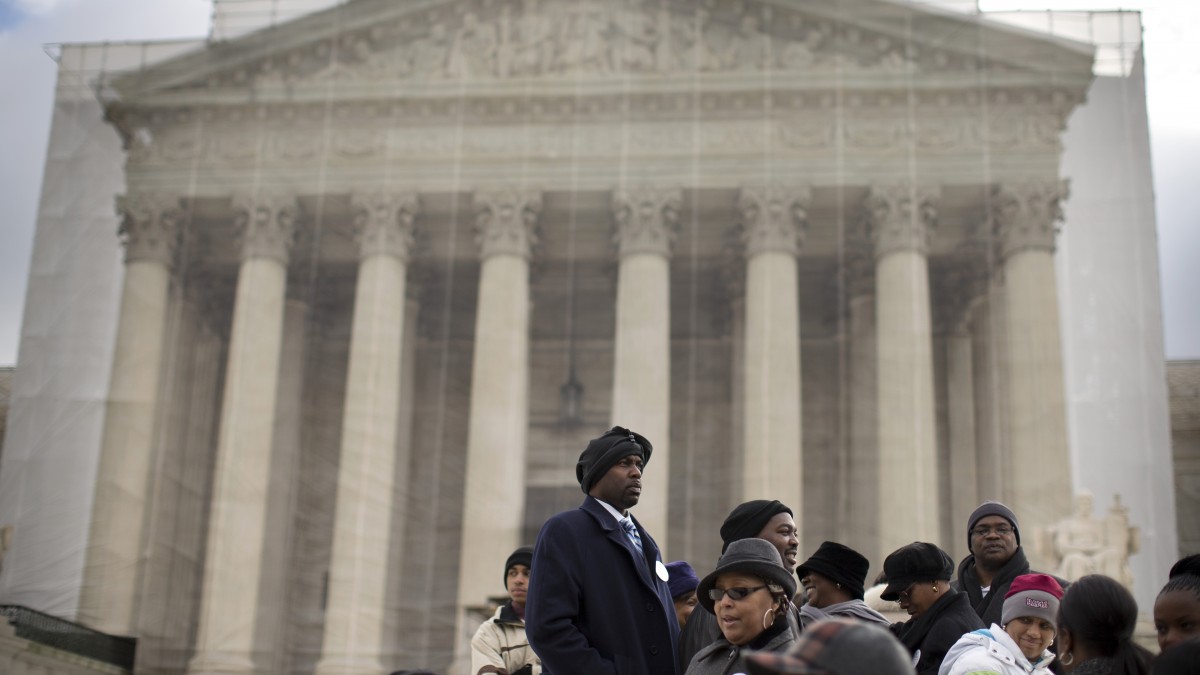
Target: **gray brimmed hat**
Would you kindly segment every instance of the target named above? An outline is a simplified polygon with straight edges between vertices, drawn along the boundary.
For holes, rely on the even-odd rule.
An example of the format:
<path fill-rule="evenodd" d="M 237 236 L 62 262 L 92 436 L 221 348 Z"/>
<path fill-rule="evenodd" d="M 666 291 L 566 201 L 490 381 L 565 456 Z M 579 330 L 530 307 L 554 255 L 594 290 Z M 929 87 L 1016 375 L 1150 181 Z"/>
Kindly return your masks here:
<path fill-rule="evenodd" d="M 791 573 L 783 564 L 781 556 L 774 545 L 762 539 L 752 538 L 732 542 L 721 557 L 716 568 L 701 580 L 697 588 L 698 600 L 708 612 L 714 613 L 714 602 L 709 596 L 709 591 L 714 588 L 717 578 L 725 573 L 740 573 L 758 577 L 770 584 L 774 584 L 782 587 L 789 599 L 796 594 L 797 582 Z"/>
<path fill-rule="evenodd" d="M 885 601 L 897 601 L 900 592 L 917 582 L 942 580 L 949 581 L 953 575 L 954 563 L 947 553 L 932 543 L 916 542 L 897 549 L 884 560 L 884 572 L 889 582 L 880 596 Z"/>
<path fill-rule="evenodd" d="M 836 618 L 817 622 L 804 629 L 797 641 L 785 652 L 762 651 L 749 653 L 745 656 L 751 675 L 858 675 L 865 672 L 874 675 L 913 675 L 912 659 L 903 645 L 885 628 L 875 624 L 841 618 Z"/>

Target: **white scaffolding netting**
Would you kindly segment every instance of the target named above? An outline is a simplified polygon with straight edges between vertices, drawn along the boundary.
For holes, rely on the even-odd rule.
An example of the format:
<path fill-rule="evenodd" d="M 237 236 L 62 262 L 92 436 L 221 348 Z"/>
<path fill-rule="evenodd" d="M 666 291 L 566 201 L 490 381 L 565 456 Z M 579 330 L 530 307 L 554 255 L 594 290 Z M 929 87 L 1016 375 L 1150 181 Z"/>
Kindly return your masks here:
<path fill-rule="evenodd" d="M 1159 489 L 1171 450 L 1160 435 L 1162 351 L 1137 14 L 976 14 L 974 3 L 833 2 L 819 12 L 793 2 L 689 2 L 217 0 L 207 43 L 62 46 L 54 122 L 0 482 L 0 525 L 15 528 L 0 574 L 0 604 L 21 604 L 138 639 L 138 672 L 182 673 L 193 658 L 249 657 L 266 672 L 307 673 L 346 645 L 362 646 L 384 668 L 451 668 L 500 587 L 501 564 L 515 545 L 532 543 L 544 518 L 581 501 L 573 465 L 586 442 L 614 423 L 620 283 L 628 220 L 661 237 L 638 251 L 665 259 L 667 362 L 646 365 L 665 377 L 662 450 L 651 463 L 663 508 L 652 532 L 670 555 L 706 573 L 720 549 L 719 523 L 757 477 L 771 486 L 780 456 L 750 451 L 745 440 L 795 422 L 799 438 L 784 477 L 809 552 L 825 539 L 852 544 L 880 567 L 889 535 L 880 525 L 890 498 L 924 536 L 961 558 L 963 510 L 986 498 L 1021 499 L 1022 469 L 1007 446 L 1006 333 L 996 186 L 1071 185 L 1056 264 L 1040 282 L 1060 305 L 1061 347 L 1063 472 L 1034 479 L 1064 505 L 1073 486 L 1093 490 L 1102 509 L 1119 492 L 1143 530 L 1143 555 L 1134 566 L 1139 599 L 1149 597 L 1175 553 L 1173 506 L 1163 507 Z M 791 420 L 767 419 L 746 407 L 777 374 L 778 361 L 747 361 L 748 320 L 781 279 L 798 314 L 789 343 L 799 356 Z M 875 287 L 882 226 L 895 222 L 921 237 L 896 285 Z M 496 309 L 483 283 L 490 245 L 508 254 L 522 301 Z M 760 234 L 790 272 L 750 280 L 747 250 L 758 218 L 784 231 Z M 478 384 L 523 357 L 528 361 L 517 394 L 474 404 Z M 479 343 L 504 331 L 506 310 L 520 318 L 517 355 Z M 1079 447 L 1077 430 L 1133 429 L 1101 447 Z M 378 216 L 414 227 L 372 242 L 364 229 Z M 876 397 L 876 359 L 898 358 L 888 392 Z M 479 231 L 515 208 L 517 228 L 490 240 Z M 898 356 L 874 332 L 897 321 L 905 327 Z M 901 435 L 895 454 L 881 454 L 880 416 Z M 904 304 L 876 310 L 874 295 L 896 292 Z M 175 226 L 182 234 L 165 255 L 157 236 Z M 1129 134 L 1096 147 L 1092 140 L 1113 127 Z M 256 248 L 245 243 L 257 226 L 269 230 Z M 360 287 L 370 269 L 383 297 Z M 386 462 L 371 450 L 391 434 Z M 354 371 L 357 351 L 378 367 Z M 123 594 L 124 611 L 97 600 Z M 380 250 L 393 267 L 367 265 Z M 516 404 L 520 430 L 504 424 Z M 1096 335 L 1115 323 L 1137 329 Z"/>

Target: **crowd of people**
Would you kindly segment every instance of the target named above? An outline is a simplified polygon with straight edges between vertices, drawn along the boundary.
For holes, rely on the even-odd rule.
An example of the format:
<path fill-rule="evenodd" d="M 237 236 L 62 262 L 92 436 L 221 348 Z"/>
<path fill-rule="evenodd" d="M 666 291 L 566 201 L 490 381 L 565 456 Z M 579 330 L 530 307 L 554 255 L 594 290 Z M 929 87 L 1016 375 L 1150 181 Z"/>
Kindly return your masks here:
<path fill-rule="evenodd" d="M 873 589 L 867 589 L 868 559 L 842 543 L 826 542 L 801 563 L 793 510 L 776 500 L 754 500 L 736 506 L 721 526 L 722 551 L 714 569 L 702 578 L 685 560 L 665 563 L 654 539 L 629 511 L 641 499 L 642 477 L 654 449 L 646 437 L 616 426 L 587 445 L 575 468 L 585 498 L 580 508 L 555 515 L 545 523 L 534 546 L 517 549 L 506 561 L 504 579 L 509 598 L 477 631 L 472 642 L 472 675 L 785 675 L 1045 675 L 1050 672 L 1077 675 L 1200 675 L 1200 556 L 1185 557 L 1174 566 L 1152 609 L 1161 654 L 1156 657 L 1133 641 L 1139 609 L 1129 590 L 1108 576 L 1090 575 L 1071 582 L 1031 570 L 1022 548 L 1017 515 L 999 502 L 984 502 L 967 519 L 968 556 L 956 566 L 948 554 L 933 543 L 915 542 L 888 554 Z M 908 621 L 892 623 L 867 600 L 870 595 L 907 613 Z"/>

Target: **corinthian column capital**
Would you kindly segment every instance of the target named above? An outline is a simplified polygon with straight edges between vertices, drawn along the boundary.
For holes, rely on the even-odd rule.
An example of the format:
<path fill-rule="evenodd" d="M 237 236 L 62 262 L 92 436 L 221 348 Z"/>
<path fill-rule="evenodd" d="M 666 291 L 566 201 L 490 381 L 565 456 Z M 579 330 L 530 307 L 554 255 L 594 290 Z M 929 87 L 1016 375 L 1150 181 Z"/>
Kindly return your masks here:
<path fill-rule="evenodd" d="M 676 235 L 682 203 L 682 190 L 678 188 L 655 188 L 651 187 L 616 191 L 613 196 L 612 207 L 616 231 L 615 240 L 618 245 L 620 257 L 641 253 L 657 254 L 666 257 L 670 256 Z"/>
<path fill-rule="evenodd" d="M 536 227 L 542 207 L 542 196 L 540 191 L 534 190 L 504 189 L 495 191 L 479 192 L 472 197 L 476 216 L 477 241 L 480 246 L 482 260 L 497 255 L 514 255 L 527 259 L 531 256 L 533 246 L 537 243 Z"/>
<path fill-rule="evenodd" d="M 927 254 L 931 237 L 936 226 L 939 191 L 934 187 L 918 186 L 908 182 L 872 186 L 863 204 L 864 224 L 874 246 L 876 259 L 892 252 L 909 250 Z"/>
<path fill-rule="evenodd" d="M 177 196 L 160 193 L 148 193 L 137 192 L 116 197 L 116 210 L 121 219 L 118 234 L 125 248 L 125 263 L 140 260 L 150 260 L 160 262 L 169 267 L 173 264 L 186 215 Z"/>
<path fill-rule="evenodd" d="M 354 233 L 359 246 L 360 260 L 376 255 L 387 255 L 407 263 L 413 242 L 414 223 L 419 210 L 419 203 L 416 194 L 407 192 L 399 193 L 375 192 L 351 194 L 351 203 L 354 216 Z"/>
<path fill-rule="evenodd" d="M 1002 258 L 1023 250 L 1043 250 L 1054 252 L 1058 223 L 1063 217 L 1061 203 L 1069 194 L 1069 183 L 1064 179 L 1001 184 L 994 186 L 991 192 L 991 208 L 992 227 L 1000 246 L 1000 253 Z"/>
<path fill-rule="evenodd" d="M 295 196 L 288 194 L 254 194 L 235 196 L 233 200 L 236 227 L 241 243 L 241 253 L 243 261 L 253 258 L 273 258 L 286 266 L 296 235 L 296 226 L 299 210 Z"/>
<path fill-rule="evenodd" d="M 776 185 L 744 186 L 740 192 L 738 205 L 743 227 L 742 235 L 746 255 L 748 259 L 760 253 L 775 251 L 795 256 L 799 253 L 807 225 L 808 210 L 811 204 L 811 191 L 808 187 L 788 188 Z"/>

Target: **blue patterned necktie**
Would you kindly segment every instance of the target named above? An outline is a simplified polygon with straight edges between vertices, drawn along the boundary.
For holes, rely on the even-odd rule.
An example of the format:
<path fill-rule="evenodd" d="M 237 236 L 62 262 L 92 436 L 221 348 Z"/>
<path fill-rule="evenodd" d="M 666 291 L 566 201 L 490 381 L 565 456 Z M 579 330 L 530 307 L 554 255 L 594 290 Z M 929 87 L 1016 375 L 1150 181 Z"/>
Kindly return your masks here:
<path fill-rule="evenodd" d="M 620 521 L 620 522 L 628 537 L 640 555 L 644 555 L 644 551 L 641 539 L 637 529 L 629 518 L 627 517 Z"/>

